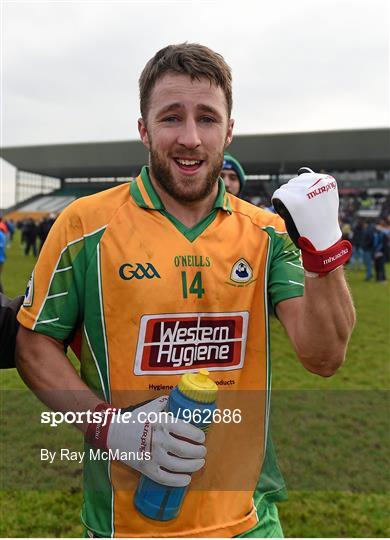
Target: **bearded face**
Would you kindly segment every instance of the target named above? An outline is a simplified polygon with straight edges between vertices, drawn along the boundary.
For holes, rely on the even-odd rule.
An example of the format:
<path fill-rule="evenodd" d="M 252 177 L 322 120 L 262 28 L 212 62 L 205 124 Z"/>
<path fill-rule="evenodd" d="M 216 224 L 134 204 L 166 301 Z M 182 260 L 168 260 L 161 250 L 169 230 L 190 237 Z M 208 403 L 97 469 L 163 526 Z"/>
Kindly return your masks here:
<path fill-rule="evenodd" d="M 139 119 L 139 131 L 143 142 L 149 150 L 151 179 L 163 194 L 163 191 L 179 203 L 192 203 L 204 200 L 215 192 L 217 180 L 222 167 L 224 150 L 232 139 L 233 120 L 228 119 L 227 103 L 223 90 L 205 78 L 192 80 L 188 75 L 168 73 L 157 80 L 150 97 L 150 102 L 146 120 Z"/>
<path fill-rule="evenodd" d="M 172 170 L 172 160 L 154 148 L 152 140 L 150 148 L 150 167 L 152 175 L 162 189 L 178 202 L 189 203 L 203 200 L 209 196 L 213 189 L 217 181 L 223 162 L 223 148 L 215 155 L 210 158 L 206 166 L 203 160 L 201 168 L 196 174 L 187 175 L 185 171 L 177 170 Z M 184 158 L 174 158 L 174 160 L 179 162 L 179 168 L 185 167 L 184 163 L 188 163 L 193 161 L 197 161 L 194 156 L 191 160 L 188 157 Z"/>

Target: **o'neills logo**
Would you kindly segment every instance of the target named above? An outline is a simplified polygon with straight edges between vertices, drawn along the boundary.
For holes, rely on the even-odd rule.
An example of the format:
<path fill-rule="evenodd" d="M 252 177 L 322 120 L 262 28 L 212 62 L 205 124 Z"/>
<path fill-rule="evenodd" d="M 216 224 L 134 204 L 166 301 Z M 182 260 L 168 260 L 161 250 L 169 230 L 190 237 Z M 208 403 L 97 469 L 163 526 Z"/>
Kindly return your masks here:
<path fill-rule="evenodd" d="M 324 266 L 329 264 L 333 262 L 343 256 L 343 255 L 347 255 L 349 252 L 349 250 L 345 248 L 340 251 L 340 252 L 333 256 L 328 257 L 328 258 L 323 261 Z"/>
<path fill-rule="evenodd" d="M 307 199 L 311 199 L 318 196 L 328 192 L 328 191 L 337 189 L 337 185 L 336 181 L 332 179 L 333 180 L 329 182 L 323 186 L 317 188 L 307 193 Z M 313 187 L 321 181 L 326 179 L 327 178 L 333 178 L 329 176 L 326 177 L 322 178 L 321 178 L 314 183 L 311 187 Z"/>
<path fill-rule="evenodd" d="M 179 314 L 145 315 L 141 318 L 134 371 L 138 375 L 184 373 L 188 371 L 195 371 L 204 367 L 210 370 L 228 370 L 241 368 L 244 361 L 249 313 L 245 312 L 235 312 L 233 313 L 193 313 Z"/>

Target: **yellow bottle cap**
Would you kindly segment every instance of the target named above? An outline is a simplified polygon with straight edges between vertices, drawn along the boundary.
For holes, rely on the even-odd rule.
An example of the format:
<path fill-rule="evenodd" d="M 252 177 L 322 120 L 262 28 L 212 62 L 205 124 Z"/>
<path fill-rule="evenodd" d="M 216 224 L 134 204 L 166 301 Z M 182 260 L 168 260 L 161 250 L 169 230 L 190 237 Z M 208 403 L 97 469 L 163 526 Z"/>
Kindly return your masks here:
<path fill-rule="evenodd" d="M 200 369 L 199 373 L 187 373 L 182 376 L 177 387 L 181 393 L 187 397 L 201 403 L 210 403 L 215 402 L 218 388 L 215 382 L 209 378 L 209 372 L 205 369 Z"/>

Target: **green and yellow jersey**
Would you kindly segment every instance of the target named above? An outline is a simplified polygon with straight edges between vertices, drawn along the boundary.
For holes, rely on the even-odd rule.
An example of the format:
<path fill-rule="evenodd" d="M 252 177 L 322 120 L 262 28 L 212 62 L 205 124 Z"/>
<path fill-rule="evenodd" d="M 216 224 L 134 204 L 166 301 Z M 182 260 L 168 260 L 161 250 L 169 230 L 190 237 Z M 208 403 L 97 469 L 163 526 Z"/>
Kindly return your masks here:
<path fill-rule="evenodd" d="M 34 271 L 18 319 L 25 327 L 64 341 L 78 327 L 82 328 L 81 376 L 91 389 L 116 407 L 125 407 L 169 392 L 183 373 L 206 367 L 219 388 L 218 405 L 227 420 L 213 424 L 207 436 L 208 453 L 205 468 L 194 475 L 179 516 L 170 522 L 157 522 L 139 515 L 132 502 L 140 474 L 119 462 L 92 459 L 87 450 L 84 468 L 84 502 L 82 516 L 85 525 L 97 535 L 123 537 L 232 537 L 250 529 L 258 523 L 256 503 L 264 496 L 277 494 L 284 488 L 269 443 L 266 457 L 271 375 L 269 352 L 268 299 L 274 304 L 303 294 L 303 273 L 298 252 L 288 236 L 282 218 L 227 194 L 221 180 L 213 211 L 193 228 L 187 228 L 167 212 L 153 188 L 145 166 L 136 181 L 75 201 L 58 218 L 44 246 Z"/>

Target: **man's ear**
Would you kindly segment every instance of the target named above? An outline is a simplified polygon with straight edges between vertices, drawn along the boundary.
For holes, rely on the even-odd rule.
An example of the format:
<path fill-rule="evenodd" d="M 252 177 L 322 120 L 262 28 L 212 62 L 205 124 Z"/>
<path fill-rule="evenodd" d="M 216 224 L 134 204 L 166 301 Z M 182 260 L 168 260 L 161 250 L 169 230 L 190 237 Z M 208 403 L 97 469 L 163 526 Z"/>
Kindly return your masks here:
<path fill-rule="evenodd" d="M 138 121 L 138 129 L 140 136 L 141 140 L 145 146 L 149 149 L 150 149 L 149 145 L 149 141 L 148 134 L 145 122 L 144 122 L 143 118 L 139 118 Z"/>
<path fill-rule="evenodd" d="M 233 137 L 233 133 L 234 121 L 233 119 L 229 119 L 228 128 L 226 137 L 225 142 L 225 148 L 226 148 L 231 144 Z"/>

